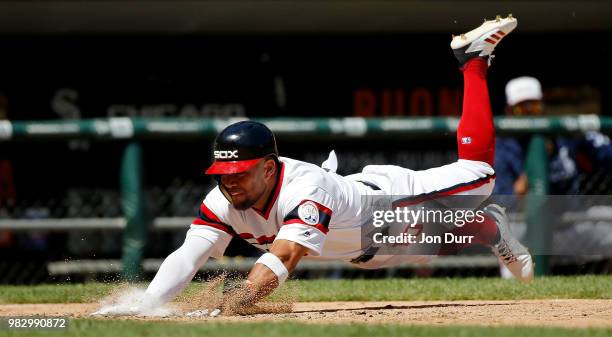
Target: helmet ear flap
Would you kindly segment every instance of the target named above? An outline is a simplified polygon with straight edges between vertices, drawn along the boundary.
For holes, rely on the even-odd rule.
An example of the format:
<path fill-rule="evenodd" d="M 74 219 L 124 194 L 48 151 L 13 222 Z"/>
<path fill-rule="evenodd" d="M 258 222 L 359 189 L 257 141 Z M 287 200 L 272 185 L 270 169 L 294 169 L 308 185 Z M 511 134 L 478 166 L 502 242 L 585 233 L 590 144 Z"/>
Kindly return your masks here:
<path fill-rule="evenodd" d="M 231 197 L 223 185 L 219 183 L 218 187 L 224 196 L 228 201 L 231 205 L 233 203 Z"/>

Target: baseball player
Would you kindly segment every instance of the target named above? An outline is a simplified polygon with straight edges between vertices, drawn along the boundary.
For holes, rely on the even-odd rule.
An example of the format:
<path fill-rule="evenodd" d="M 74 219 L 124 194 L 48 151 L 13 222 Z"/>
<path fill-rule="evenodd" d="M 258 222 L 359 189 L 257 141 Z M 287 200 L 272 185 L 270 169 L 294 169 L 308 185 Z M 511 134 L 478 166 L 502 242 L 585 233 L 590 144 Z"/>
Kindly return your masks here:
<path fill-rule="evenodd" d="M 477 197 L 474 209 L 492 193 L 495 179 L 493 166 L 495 135 L 486 78 L 493 50 L 500 41 L 516 27 L 518 21 L 514 17 L 498 18 L 487 22 L 477 28 L 452 39 L 451 47 L 460 64 L 464 79 L 463 113 L 457 130 L 458 161 L 447 165 L 422 171 L 387 165 L 368 165 L 359 173 L 342 177 L 334 172 L 337 162 L 333 153 L 323 167 L 279 156 L 274 135 L 265 125 L 252 121 L 243 121 L 228 126 L 216 138 L 214 145 L 214 163 L 205 171 L 219 183 L 205 198 L 182 246 L 166 258 L 146 292 L 152 298 L 165 302 L 174 299 L 191 280 L 197 271 L 209 258 L 222 256 L 232 237 L 237 235 L 265 252 L 255 263 L 245 282 L 234 291 L 240 293 L 238 305 L 256 302 L 283 283 L 304 257 L 322 260 L 342 260 L 361 268 L 385 268 L 428 257 L 409 255 L 371 255 L 361 243 L 361 216 L 372 211 L 373 206 L 362 203 L 361 196 L 382 194 L 403 196 L 403 201 L 414 201 L 452 195 L 468 195 Z M 486 222 L 475 222 L 456 229 L 477 236 L 479 244 L 487 244 L 519 281 L 527 282 L 533 278 L 533 263 L 527 249 L 511 236 L 504 210 L 496 205 L 485 206 Z M 465 248 L 460 243 L 440 250 L 440 254 Z"/>

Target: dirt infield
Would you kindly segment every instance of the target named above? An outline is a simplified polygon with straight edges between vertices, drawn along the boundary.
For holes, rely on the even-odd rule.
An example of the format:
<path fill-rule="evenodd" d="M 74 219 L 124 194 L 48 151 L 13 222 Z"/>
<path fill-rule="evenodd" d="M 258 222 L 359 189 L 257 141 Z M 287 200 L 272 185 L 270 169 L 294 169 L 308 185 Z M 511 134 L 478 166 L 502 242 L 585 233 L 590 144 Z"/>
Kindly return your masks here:
<path fill-rule="evenodd" d="M 475 325 L 498 326 L 552 326 L 574 328 L 599 327 L 612 327 L 612 300 L 571 300 L 462 301 L 413 301 L 391 302 L 311 302 L 295 303 L 293 312 L 278 314 L 259 314 L 247 316 L 222 316 L 215 318 L 197 318 L 177 317 L 159 318 L 125 317 L 118 318 L 102 317 L 97 319 L 125 319 L 188 322 L 200 322 L 211 320 L 218 322 L 240 322 L 287 321 L 317 323 L 417 324 L 424 325 Z M 0 305 L 0 316 L 19 315 L 59 315 L 85 319 L 100 306 L 96 303 L 75 304 L 8 304 Z"/>

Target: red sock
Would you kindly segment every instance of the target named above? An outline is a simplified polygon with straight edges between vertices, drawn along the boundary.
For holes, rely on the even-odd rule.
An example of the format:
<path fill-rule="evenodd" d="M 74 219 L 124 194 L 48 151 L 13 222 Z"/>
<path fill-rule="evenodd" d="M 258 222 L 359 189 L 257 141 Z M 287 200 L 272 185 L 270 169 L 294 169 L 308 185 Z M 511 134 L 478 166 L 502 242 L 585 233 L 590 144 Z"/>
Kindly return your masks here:
<path fill-rule="evenodd" d="M 495 141 L 495 132 L 486 77 L 487 67 L 488 69 L 487 60 L 477 57 L 469 61 L 463 66 L 462 70 L 464 78 L 464 88 L 463 109 L 461 118 L 457 132 L 458 154 L 460 159 L 465 159 L 486 162 L 492 166 L 494 161 Z"/>
<path fill-rule="evenodd" d="M 443 244 L 440 248 L 438 255 L 454 255 L 466 248 L 473 245 L 492 245 L 497 241 L 498 235 L 498 231 L 495 219 L 484 214 L 484 221 L 480 222 L 475 220 L 466 224 L 461 227 L 457 227 L 449 232 L 452 233 L 456 236 L 473 236 L 471 242 Z"/>

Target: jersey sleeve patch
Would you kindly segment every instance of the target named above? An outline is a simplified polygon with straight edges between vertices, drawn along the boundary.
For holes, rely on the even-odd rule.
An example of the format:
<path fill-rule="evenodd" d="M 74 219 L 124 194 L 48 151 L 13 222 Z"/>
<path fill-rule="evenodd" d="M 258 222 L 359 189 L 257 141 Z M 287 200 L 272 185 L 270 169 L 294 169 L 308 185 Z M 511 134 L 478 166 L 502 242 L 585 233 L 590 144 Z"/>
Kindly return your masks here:
<path fill-rule="evenodd" d="M 283 224 L 302 224 L 312 226 L 318 229 L 322 232 L 326 234 L 328 230 L 329 223 L 333 212 L 328 208 L 312 200 L 303 200 L 300 204 L 287 214 L 283 220 Z"/>
<path fill-rule="evenodd" d="M 203 225 L 212 227 L 223 231 L 233 236 L 236 234 L 232 227 L 224 223 L 203 203 L 202 203 L 198 212 L 198 216 L 193 222 L 194 225 Z"/>

